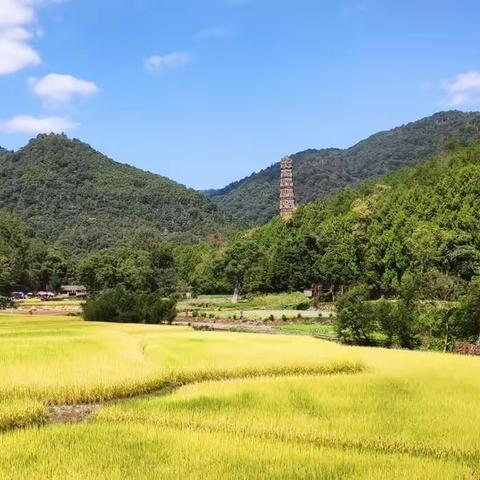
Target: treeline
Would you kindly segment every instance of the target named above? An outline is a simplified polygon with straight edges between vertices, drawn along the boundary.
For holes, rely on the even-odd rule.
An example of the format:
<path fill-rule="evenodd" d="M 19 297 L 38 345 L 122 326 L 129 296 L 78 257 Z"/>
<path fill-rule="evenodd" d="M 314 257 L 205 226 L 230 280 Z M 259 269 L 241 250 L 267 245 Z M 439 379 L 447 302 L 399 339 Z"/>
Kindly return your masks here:
<path fill-rule="evenodd" d="M 12 291 L 35 292 L 41 290 L 58 292 L 61 284 L 84 284 L 92 295 L 121 285 L 129 291 L 148 293 L 157 292 L 167 297 L 179 289 L 178 280 L 172 246 L 162 240 L 156 231 L 141 230 L 132 236 L 132 240 L 110 248 L 91 252 L 82 256 L 74 256 L 70 252 L 50 246 L 36 236 L 33 231 L 17 218 L 7 212 L 0 210 L 0 296 L 9 296 Z"/>
<path fill-rule="evenodd" d="M 316 285 L 321 291 L 323 300 L 333 300 L 348 287 L 361 283 L 368 286 L 372 298 L 398 296 L 404 275 L 412 275 L 420 289 L 420 298 L 445 301 L 457 299 L 468 290 L 468 285 L 480 272 L 480 143 L 464 148 L 455 147 L 415 168 L 406 168 L 380 181 L 364 183 L 358 190 L 346 189 L 330 199 L 300 207 L 289 222 L 276 218 L 265 226 L 238 234 L 228 242 L 220 245 L 199 245 L 176 248 L 176 264 L 180 279 L 203 294 L 235 290 L 242 293 L 296 291 Z"/>
<path fill-rule="evenodd" d="M 459 345 L 469 346 L 470 353 L 480 354 L 480 278 L 476 277 L 468 286 L 467 291 L 457 302 L 443 302 L 419 301 L 420 289 L 413 276 L 407 274 L 403 278 L 398 297 L 394 300 L 381 299 L 377 301 L 371 301 L 368 287 L 361 285 L 353 287 L 340 297 L 336 304 L 337 310 L 336 327 L 338 339 L 345 343 L 361 345 L 376 345 L 414 349 L 418 348 L 451 351 L 459 350 Z"/>
<path fill-rule="evenodd" d="M 35 236 L 33 231 L 14 216 L 0 209 L 0 295 L 8 295 L 14 290 L 34 291 L 41 290 L 57 290 L 64 280 L 72 276 L 71 270 L 73 267 L 67 259 L 65 252 L 50 246 Z"/>

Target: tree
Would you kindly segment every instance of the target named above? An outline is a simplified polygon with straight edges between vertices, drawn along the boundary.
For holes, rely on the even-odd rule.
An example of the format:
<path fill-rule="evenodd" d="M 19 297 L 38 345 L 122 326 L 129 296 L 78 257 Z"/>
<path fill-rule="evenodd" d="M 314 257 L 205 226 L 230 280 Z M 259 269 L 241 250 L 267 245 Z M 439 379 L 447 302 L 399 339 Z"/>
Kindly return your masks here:
<path fill-rule="evenodd" d="M 260 289 L 264 281 L 265 275 L 265 258 L 258 245 L 249 239 L 242 238 L 233 242 L 227 249 L 225 255 L 225 273 L 233 288 L 233 302 L 235 303 L 242 292 L 252 292 Z"/>
<path fill-rule="evenodd" d="M 160 243 L 154 243 L 149 245 L 143 244 L 136 245 L 132 244 L 127 244 L 86 255 L 79 263 L 77 269 L 77 275 L 80 282 L 86 286 L 88 290 L 94 293 L 121 285 L 132 291 L 149 292 L 161 291 L 163 295 L 170 295 L 175 291 L 177 282 L 174 258 L 171 250 L 167 245 Z"/>
<path fill-rule="evenodd" d="M 454 333 L 457 339 L 480 345 L 480 277 L 475 277 L 469 285 L 467 293 L 462 300 L 460 307 L 453 313 Z"/>
<path fill-rule="evenodd" d="M 337 312 L 337 320 L 336 327 L 338 336 L 344 343 L 363 344 L 369 345 L 373 343 L 373 334 L 377 327 L 374 314 L 370 305 L 367 301 L 368 297 L 368 291 L 365 286 L 361 285 L 352 288 L 342 295 L 338 300 L 336 304 Z"/>

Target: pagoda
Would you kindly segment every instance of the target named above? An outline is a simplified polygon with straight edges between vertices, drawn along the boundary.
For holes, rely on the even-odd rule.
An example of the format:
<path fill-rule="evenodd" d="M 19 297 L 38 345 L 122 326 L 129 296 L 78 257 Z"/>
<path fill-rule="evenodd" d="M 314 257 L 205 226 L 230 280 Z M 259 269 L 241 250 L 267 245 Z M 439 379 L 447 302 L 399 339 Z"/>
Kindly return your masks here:
<path fill-rule="evenodd" d="M 296 207 L 293 180 L 293 160 L 289 157 L 282 158 L 281 167 L 280 196 L 280 216 L 287 219 L 291 217 Z"/>

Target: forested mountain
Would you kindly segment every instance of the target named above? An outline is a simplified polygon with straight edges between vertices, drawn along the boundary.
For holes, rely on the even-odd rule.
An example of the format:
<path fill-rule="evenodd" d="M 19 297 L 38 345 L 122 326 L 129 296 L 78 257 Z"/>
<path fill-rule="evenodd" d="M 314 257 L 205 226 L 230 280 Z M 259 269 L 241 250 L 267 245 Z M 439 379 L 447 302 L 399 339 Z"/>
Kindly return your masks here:
<path fill-rule="evenodd" d="M 425 286 L 425 298 L 443 300 L 455 298 L 480 272 L 480 141 L 468 147 L 453 147 L 418 166 L 405 168 L 387 177 L 362 184 L 359 189 L 345 189 L 329 199 L 323 199 L 300 207 L 289 222 L 277 217 L 266 225 L 240 234 L 221 247 L 200 246 L 180 248 L 177 254 L 177 261 L 185 281 L 196 286 L 199 291 L 213 291 L 238 286 L 244 292 L 278 292 L 303 289 L 314 283 L 321 284 L 333 293 L 358 283 L 368 284 L 378 295 L 398 295 L 405 274 L 416 277 L 415 284 Z"/>
<path fill-rule="evenodd" d="M 296 194 L 299 202 L 303 204 L 314 200 L 319 196 L 329 196 L 346 186 L 355 186 L 362 180 L 386 174 L 405 166 L 413 166 L 445 148 L 452 141 L 465 146 L 480 137 L 480 113 L 465 113 L 456 111 L 438 113 L 430 117 L 384 132 L 378 133 L 346 150 L 333 149 L 309 150 L 293 155 Z M 279 163 L 219 190 L 211 190 L 206 193 L 223 209 L 230 213 L 235 220 L 247 226 L 251 226 L 265 223 L 278 213 L 278 207 L 280 164 Z"/>
<path fill-rule="evenodd" d="M 208 235 L 224 231 L 230 227 L 216 205 L 203 195 L 163 177 L 115 162 L 78 140 L 72 140 L 63 135 L 39 135 L 20 151 L 0 155 L 0 207 L 14 213 L 38 234 L 53 245 L 68 246 L 72 252 L 91 250 L 109 246 L 127 239 L 140 228 L 160 232 L 166 239 L 187 241 L 201 239 Z"/>

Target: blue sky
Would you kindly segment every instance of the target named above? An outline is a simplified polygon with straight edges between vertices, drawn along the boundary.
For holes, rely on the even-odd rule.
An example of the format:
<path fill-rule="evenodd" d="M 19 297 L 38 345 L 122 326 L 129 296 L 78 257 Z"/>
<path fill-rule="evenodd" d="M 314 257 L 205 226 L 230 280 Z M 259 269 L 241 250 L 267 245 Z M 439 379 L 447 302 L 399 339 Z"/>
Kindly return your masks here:
<path fill-rule="evenodd" d="M 480 106 L 480 2 L 472 0 L 335 1 L 303 0 L 0 0 L 0 145 L 15 150 L 41 130 L 63 131 L 88 143 L 116 160 L 164 175 L 195 188 L 219 187 L 267 166 L 284 155 L 309 148 L 346 147 L 371 134 L 447 109 L 477 110 Z"/>

